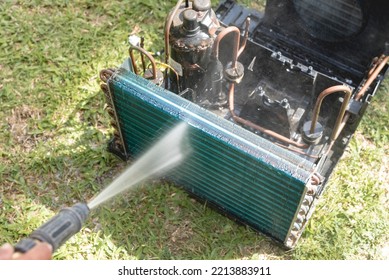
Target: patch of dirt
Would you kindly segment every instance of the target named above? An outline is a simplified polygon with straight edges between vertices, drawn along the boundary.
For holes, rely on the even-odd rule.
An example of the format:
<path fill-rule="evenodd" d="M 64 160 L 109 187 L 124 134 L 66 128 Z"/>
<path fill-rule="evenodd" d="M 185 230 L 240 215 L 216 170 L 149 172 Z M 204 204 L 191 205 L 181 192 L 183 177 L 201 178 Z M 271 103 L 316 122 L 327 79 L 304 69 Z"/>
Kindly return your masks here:
<path fill-rule="evenodd" d="M 173 255 L 176 254 L 180 253 L 180 248 L 185 248 L 194 234 L 193 230 L 191 226 L 191 221 L 187 220 L 183 220 L 180 225 L 176 226 L 171 224 L 168 225 L 167 230 L 167 231 L 171 233 L 169 235 L 170 237 L 168 242 L 168 246 L 170 250 Z"/>
<path fill-rule="evenodd" d="M 170 238 L 173 243 L 183 243 L 190 239 L 193 234 L 193 231 L 190 224 L 191 224 L 190 221 L 185 220 L 181 225 L 177 227 L 175 231 L 171 234 L 171 238 Z"/>
<path fill-rule="evenodd" d="M 7 122 L 12 136 L 16 143 L 20 145 L 24 151 L 29 151 L 35 147 L 37 141 L 38 136 L 31 132 L 31 120 L 37 121 L 41 120 L 43 114 L 42 111 L 36 108 L 29 107 L 28 105 L 22 105 L 22 106 L 12 109 L 11 114 L 7 119 Z"/>
<path fill-rule="evenodd" d="M 277 244 L 273 241 L 269 239 L 265 239 L 255 246 L 244 247 L 242 252 L 244 253 L 243 255 L 248 257 L 243 257 L 243 259 L 268 260 L 277 260 L 290 259 L 290 257 L 286 251 L 281 246 Z"/>
<path fill-rule="evenodd" d="M 127 166 L 131 164 L 131 161 L 128 162 L 124 161 L 118 161 L 116 164 L 112 165 L 111 169 L 100 176 L 96 176 L 96 182 L 103 187 L 108 185 L 110 183 L 124 171 Z"/>
<path fill-rule="evenodd" d="M 356 132 L 354 136 L 356 140 L 358 140 L 361 144 L 362 142 L 362 148 L 364 149 L 369 148 L 374 149 L 376 147 L 374 143 L 375 142 L 373 142 L 365 137 L 364 135 L 359 132 Z"/>
<path fill-rule="evenodd" d="M 98 15 L 100 16 L 96 16 L 91 22 L 91 25 L 94 27 L 100 27 L 106 25 L 111 26 L 113 25 L 112 22 L 108 21 L 108 17 L 105 15 Z"/>
<path fill-rule="evenodd" d="M 139 25 L 135 25 L 135 26 L 130 34 L 131 35 L 135 35 L 141 32 L 142 30 Z"/>

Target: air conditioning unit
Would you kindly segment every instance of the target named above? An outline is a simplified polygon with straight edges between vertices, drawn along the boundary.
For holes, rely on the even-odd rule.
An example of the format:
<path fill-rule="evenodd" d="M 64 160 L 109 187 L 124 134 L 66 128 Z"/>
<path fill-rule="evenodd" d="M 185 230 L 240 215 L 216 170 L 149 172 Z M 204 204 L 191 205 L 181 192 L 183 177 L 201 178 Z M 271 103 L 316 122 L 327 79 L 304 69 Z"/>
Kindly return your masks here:
<path fill-rule="evenodd" d="M 340 0 L 335 1 L 313 0 L 268 0 L 264 12 L 247 9 L 230 0 L 222 1 L 214 11 L 209 0 L 180 1 L 167 17 L 164 30 L 165 44 L 164 56 L 159 59 L 143 48 L 142 40 L 134 41 L 129 49 L 129 56 L 119 68 L 102 70 L 101 76 L 115 133 L 109 147 L 112 152 L 124 159 L 137 155 L 173 126 L 183 121 L 188 124 L 191 153 L 182 165 L 167 175 L 168 179 L 197 197 L 216 207 L 226 214 L 281 242 L 289 248 L 295 246 L 313 212 L 330 176 L 356 129 L 364 113 L 388 69 L 389 20 L 386 1 Z"/>

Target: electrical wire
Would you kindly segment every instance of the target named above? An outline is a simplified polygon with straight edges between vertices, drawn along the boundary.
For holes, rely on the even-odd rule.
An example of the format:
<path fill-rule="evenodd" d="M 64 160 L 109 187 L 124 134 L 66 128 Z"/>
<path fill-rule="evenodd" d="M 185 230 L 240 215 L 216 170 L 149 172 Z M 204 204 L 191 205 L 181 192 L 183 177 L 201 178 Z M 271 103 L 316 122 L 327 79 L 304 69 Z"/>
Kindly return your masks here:
<path fill-rule="evenodd" d="M 178 87 L 179 87 L 178 92 L 180 92 L 181 91 L 180 86 L 180 82 L 178 81 L 180 81 L 178 72 L 170 65 L 162 62 L 156 61 L 156 63 L 166 68 L 168 68 L 175 73 L 176 78 Z"/>

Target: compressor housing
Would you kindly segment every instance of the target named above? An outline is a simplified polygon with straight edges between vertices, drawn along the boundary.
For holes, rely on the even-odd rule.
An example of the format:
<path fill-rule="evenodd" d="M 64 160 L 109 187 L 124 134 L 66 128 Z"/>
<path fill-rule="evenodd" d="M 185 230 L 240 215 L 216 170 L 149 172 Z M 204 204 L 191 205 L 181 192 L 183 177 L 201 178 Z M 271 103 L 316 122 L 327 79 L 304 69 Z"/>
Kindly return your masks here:
<path fill-rule="evenodd" d="M 330 176 L 356 129 L 368 105 L 388 70 L 389 18 L 384 12 L 389 5 L 383 0 L 362 1 L 348 0 L 329 1 L 319 0 L 267 0 L 265 12 L 245 8 L 230 0 L 222 1 L 214 11 L 209 0 L 180 1 L 167 17 L 165 25 L 165 56 L 161 62 L 144 49 L 141 41 L 132 45 L 129 50 L 129 57 L 120 68 L 101 70 L 102 85 L 115 133 L 109 147 L 112 152 L 126 160 L 132 156 L 136 156 L 178 122 L 189 123 L 189 140 L 193 152 L 182 165 L 167 175 L 168 179 L 197 197 L 215 206 L 224 213 L 283 243 L 291 249 L 300 237 Z M 140 53 L 140 60 L 135 58 L 135 52 Z M 142 63 L 142 70 L 137 64 Z"/>

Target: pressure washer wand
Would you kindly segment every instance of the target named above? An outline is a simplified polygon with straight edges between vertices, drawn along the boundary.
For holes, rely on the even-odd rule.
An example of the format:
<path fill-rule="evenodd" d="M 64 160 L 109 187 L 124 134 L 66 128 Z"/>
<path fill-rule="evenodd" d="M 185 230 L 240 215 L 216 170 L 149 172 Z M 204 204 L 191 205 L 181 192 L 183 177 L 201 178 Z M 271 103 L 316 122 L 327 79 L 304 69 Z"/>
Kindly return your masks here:
<path fill-rule="evenodd" d="M 47 222 L 34 231 L 30 236 L 18 242 L 14 247 L 16 252 L 21 253 L 25 253 L 34 247 L 39 242 L 45 242 L 50 244 L 53 248 L 53 252 L 68 240 L 72 236 L 80 231 L 85 221 L 89 214 L 90 210 L 86 203 L 78 203 L 70 207 L 65 208 Z"/>

